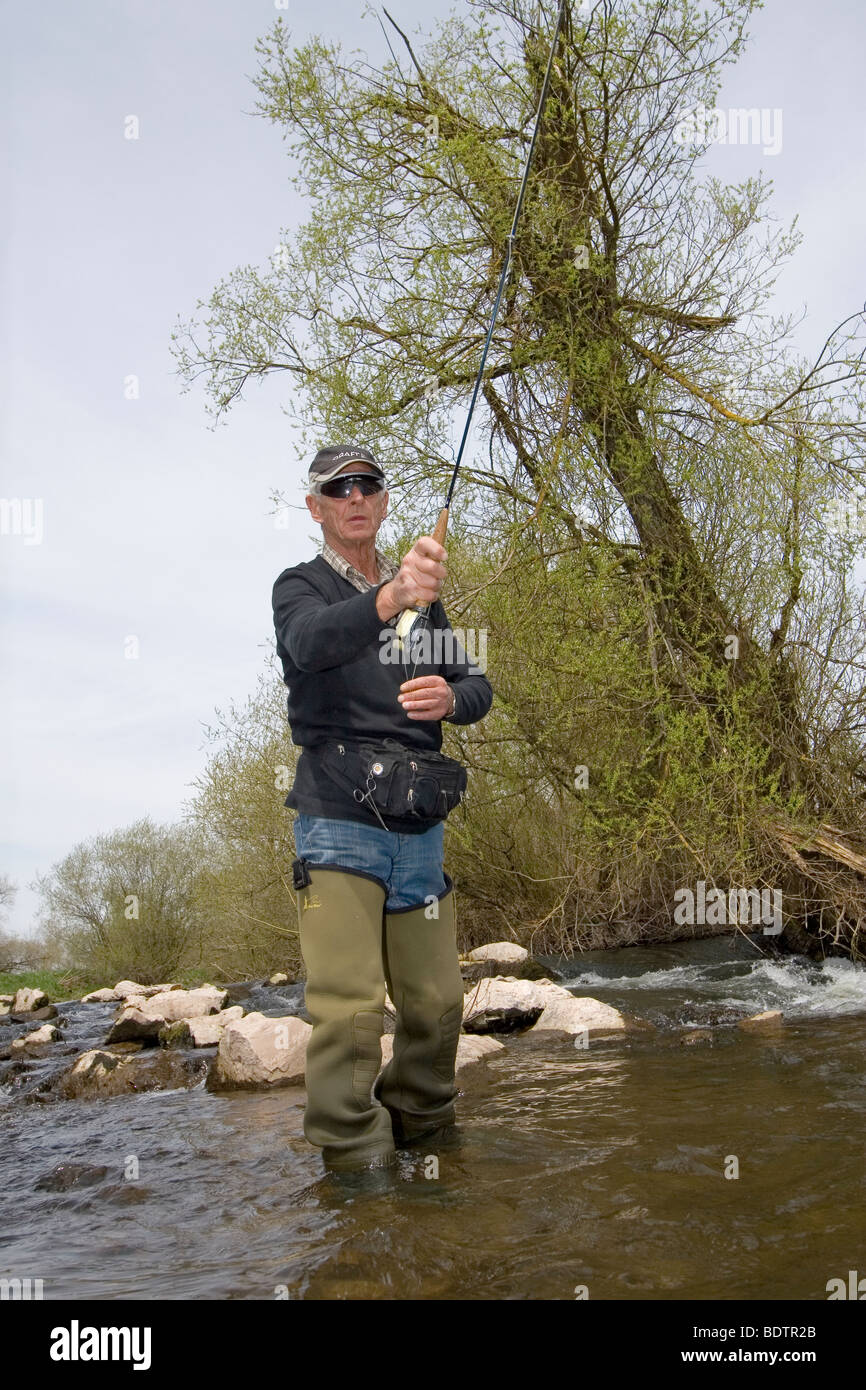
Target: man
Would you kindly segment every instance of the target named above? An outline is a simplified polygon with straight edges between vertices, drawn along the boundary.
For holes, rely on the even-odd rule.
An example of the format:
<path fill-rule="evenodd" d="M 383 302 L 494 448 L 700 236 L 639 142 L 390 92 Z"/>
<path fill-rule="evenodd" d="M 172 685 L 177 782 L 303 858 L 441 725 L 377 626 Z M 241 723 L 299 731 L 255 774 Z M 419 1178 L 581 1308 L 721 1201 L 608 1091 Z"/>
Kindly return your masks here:
<path fill-rule="evenodd" d="M 297 893 L 301 952 L 307 973 L 306 1006 L 314 1025 L 307 1052 L 304 1135 L 321 1150 L 326 1168 L 340 1171 L 393 1166 L 397 1145 L 441 1139 L 455 1123 L 455 1056 L 462 1019 L 463 985 L 458 963 L 453 884 L 443 870 L 444 816 L 387 816 L 374 805 L 368 787 L 351 787 L 335 773 L 332 755 L 365 740 L 393 739 L 407 749 L 439 753 L 442 719 L 468 725 L 484 717 L 493 701 L 489 681 L 455 640 L 439 596 L 446 573 L 446 551 L 430 536 L 419 537 L 398 568 L 374 544 L 389 506 L 384 471 L 372 452 L 358 445 L 334 445 L 319 450 L 311 466 L 306 504 L 323 531 L 322 555 L 284 571 L 273 585 L 273 606 L 278 655 L 282 662 L 293 742 L 303 747 L 286 805 L 296 809 L 294 883 Z M 404 665 L 391 639 L 403 609 L 432 605 L 426 648 L 418 644 Z M 386 984 L 397 1013 L 393 1058 L 379 1076 Z"/>

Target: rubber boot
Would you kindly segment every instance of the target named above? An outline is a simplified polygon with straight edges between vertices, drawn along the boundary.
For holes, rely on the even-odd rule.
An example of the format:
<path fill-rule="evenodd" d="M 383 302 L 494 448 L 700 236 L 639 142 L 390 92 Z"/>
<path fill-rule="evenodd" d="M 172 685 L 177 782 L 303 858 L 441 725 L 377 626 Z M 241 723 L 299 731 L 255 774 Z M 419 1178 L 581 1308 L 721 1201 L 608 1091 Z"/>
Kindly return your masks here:
<path fill-rule="evenodd" d="M 456 919 L 453 883 L 446 874 L 446 889 L 436 902 L 385 913 L 385 975 L 397 1015 L 393 1057 L 376 1080 L 373 1093 L 390 1112 L 395 1141 L 403 1146 L 424 1139 L 449 1138 L 448 1127 L 455 1125 L 455 1059 L 462 1021 L 464 989 L 456 942 Z"/>
<path fill-rule="evenodd" d="M 378 880 L 336 867 L 306 865 L 310 883 L 297 892 L 301 952 L 306 969 L 305 1004 L 313 1025 L 306 1056 L 307 1103 L 304 1116 L 304 1133 L 309 1142 L 321 1149 L 325 1166 L 336 1171 L 359 1170 L 397 1163 L 390 1114 L 370 1093 L 381 1064 L 381 1039 L 384 1023 L 385 982 L 382 953 L 385 888 Z"/>

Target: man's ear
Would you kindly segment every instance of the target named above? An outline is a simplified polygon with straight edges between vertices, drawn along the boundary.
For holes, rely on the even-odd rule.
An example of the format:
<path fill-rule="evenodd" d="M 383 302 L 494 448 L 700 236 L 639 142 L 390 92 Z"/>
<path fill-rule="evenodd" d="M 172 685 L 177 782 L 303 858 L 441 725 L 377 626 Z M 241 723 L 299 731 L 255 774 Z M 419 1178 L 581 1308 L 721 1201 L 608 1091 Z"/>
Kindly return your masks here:
<path fill-rule="evenodd" d="M 318 499 L 314 494 L 308 493 L 305 498 L 305 502 L 314 520 L 321 523 L 322 517 Z"/>

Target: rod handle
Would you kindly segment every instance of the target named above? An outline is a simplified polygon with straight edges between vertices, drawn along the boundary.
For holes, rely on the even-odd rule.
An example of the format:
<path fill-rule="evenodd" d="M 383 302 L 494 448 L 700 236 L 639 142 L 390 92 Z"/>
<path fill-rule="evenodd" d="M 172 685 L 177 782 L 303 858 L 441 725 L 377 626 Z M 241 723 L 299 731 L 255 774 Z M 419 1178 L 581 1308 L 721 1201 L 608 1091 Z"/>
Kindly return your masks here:
<path fill-rule="evenodd" d="M 439 544 L 444 546 L 448 522 L 449 512 L 449 508 L 446 506 L 441 509 L 436 525 L 432 533 L 432 537 Z"/>

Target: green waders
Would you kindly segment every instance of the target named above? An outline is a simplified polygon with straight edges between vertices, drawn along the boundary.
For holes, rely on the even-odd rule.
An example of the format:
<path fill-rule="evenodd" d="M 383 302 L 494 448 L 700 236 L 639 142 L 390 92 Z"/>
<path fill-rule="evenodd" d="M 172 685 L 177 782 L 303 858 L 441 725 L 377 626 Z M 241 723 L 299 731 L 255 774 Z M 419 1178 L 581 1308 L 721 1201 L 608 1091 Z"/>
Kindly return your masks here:
<path fill-rule="evenodd" d="M 396 1161 L 395 1144 L 421 1139 L 454 1122 L 454 1063 L 462 1019 L 463 983 L 458 964 L 453 886 L 446 874 L 446 889 L 436 901 L 384 914 L 386 892 L 380 881 L 338 867 L 307 865 L 311 884 L 297 892 L 301 951 L 307 974 L 305 1000 L 313 1026 L 306 1057 L 307 1102 L 303 1130 L 308 1141 L 321 1148 L 324 1165 L 339 1171 L 389 1165 Z M 380 1076 L 385 981 L 398 1012 L 393 1057 Z"/>
<path fill-rule="evenodd" d="M 301 952 L 306 969 L 305 1006 L 314 1026 L 305 1058 L 307 1101 L 303 1132 L 310 1143 L 321 1148 L 325 1166 L 339 1170 L 389 1165 L 397 1162 L 390 1115 L 371 1095 L 373 1083 L 381 1066 L 381 1037 L 384 1025 L 385 984 L 382 959 L 383 911 L 387 891 L 379 881 L 343 868 L 308 865 L 310 884 L 297 892 Z"/>
<path fill-rule="evenodd" d="M 436 1132 L 455 1123 L 455 1058 L 462 1023 L 464 990 L 456 942 L 455 896 L 452 882 L 446 874 L 446 889 L 436 901 L 385 913 L 385 971 L 389 991 L 397 1012 L 393 1057 L 376 1081 L 373 1094 L 390 1112 L 395 1140 L 402 1144 L 436 1136 Z"/>

